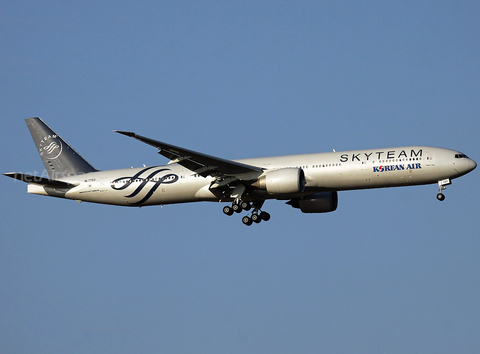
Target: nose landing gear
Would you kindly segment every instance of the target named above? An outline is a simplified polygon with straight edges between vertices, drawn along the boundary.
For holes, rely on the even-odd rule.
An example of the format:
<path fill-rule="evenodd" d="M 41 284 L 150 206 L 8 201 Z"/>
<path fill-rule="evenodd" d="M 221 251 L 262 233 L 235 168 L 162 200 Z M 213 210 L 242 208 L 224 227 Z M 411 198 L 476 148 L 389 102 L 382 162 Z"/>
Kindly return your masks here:
<path fill-rule="evenodd" d="M 444 186 L 450 185 L 451 183 L 450 179 L 446 179 L 444 180 L 438 181 L 439 189 L 439 191 L 436 197 L 439 201 L 443 201 L 445 200 L 445 196 L 442 192 L 447 188 Z"/>

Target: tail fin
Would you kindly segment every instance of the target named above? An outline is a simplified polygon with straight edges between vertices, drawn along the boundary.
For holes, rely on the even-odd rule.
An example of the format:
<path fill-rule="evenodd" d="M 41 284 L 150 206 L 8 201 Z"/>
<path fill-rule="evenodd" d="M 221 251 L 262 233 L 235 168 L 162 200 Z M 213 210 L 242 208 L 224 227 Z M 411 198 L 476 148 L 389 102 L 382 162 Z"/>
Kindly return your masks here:
<path fill-rule="evenodd" d="M 50 178 L 55 180 L 63 177 L 96 171 L 97 170 L 85 160 L 69 145 L 46 124 L 39 118 L 27 118 L 26 122 L 36 146 L 42 159 L 44 165 Z"/>

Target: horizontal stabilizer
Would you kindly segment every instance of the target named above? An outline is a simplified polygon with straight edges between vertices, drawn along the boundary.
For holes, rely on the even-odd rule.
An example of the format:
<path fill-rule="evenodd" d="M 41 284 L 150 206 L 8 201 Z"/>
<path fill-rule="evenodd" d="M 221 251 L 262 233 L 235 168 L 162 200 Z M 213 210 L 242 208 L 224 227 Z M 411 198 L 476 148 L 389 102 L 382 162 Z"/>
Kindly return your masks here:
<path fill-rule="evenodd" d="M 65 182 L 41 177 L 22 173 L 10 172 L 12 173 L 4 173 L 4 175 L 24 182 L 29 183 L 45 186 L 60 188 L 72 188 L 77 185 Z"/>

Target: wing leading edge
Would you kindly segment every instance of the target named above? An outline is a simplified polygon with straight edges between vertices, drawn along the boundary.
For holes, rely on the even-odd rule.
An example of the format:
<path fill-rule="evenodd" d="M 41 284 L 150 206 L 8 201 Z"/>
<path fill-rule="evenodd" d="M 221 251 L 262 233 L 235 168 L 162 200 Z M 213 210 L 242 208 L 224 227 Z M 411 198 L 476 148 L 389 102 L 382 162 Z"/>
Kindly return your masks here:
<path fill-rule="evenodd" d="M 216 178 L 221 177 L 233 177 L 239 180 L 253 180 L 257 178 L 263 173 L 263 169 L 259 167 L 245 164 L 201 153 L 152 139 L 130 132 L 114 130 L 116 132 L 134 138 L 142 142 L 157 148 L 158 153 L 170 159 L 169 164 L 176 163 L 204 177 L 211 176 Z"/>

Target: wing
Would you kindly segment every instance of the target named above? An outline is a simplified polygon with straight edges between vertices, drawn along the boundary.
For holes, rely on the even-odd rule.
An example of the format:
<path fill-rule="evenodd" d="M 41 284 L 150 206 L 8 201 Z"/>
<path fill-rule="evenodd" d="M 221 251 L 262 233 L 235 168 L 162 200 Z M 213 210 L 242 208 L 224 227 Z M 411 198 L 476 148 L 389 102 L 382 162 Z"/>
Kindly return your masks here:
<path fill-rule="evenodd" d="M 253 180 L 259 177 L 263 172 L 262 168 L 216 157 L 180 147 L 152 139 L 131 132 L 119 131 L 113 131 L 134 138 L 144 143 L 158 148 L 158 153 L 166 157 L 171 160 L 168 164 L 177 163 L 198 174 L 204 176 L 223 177 L 232 180 Z"/>

